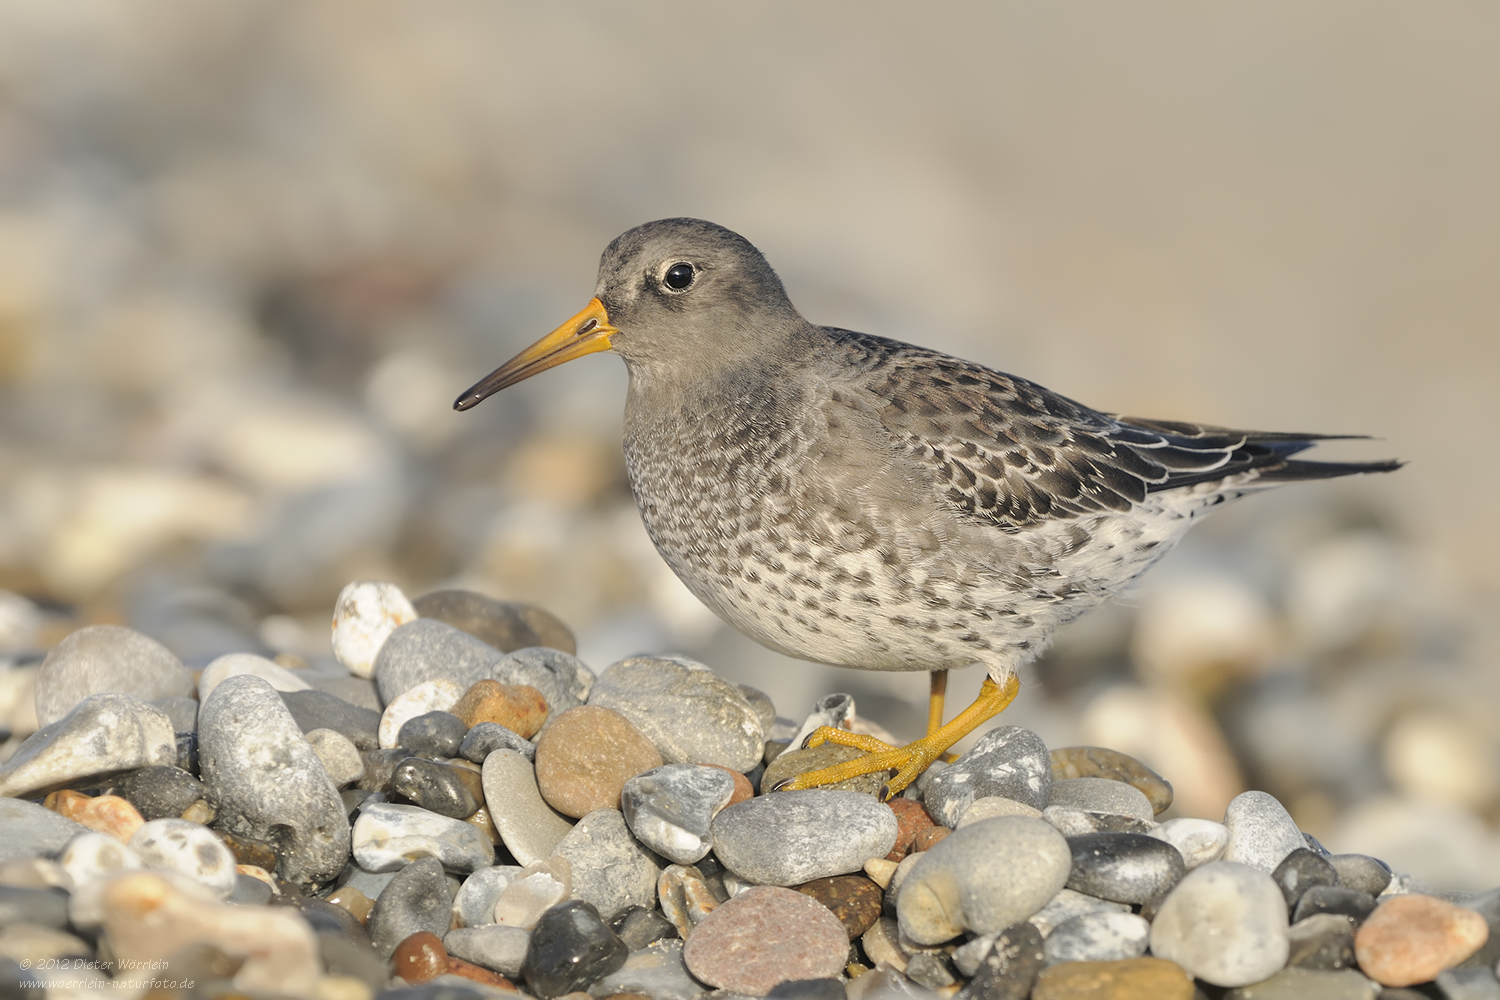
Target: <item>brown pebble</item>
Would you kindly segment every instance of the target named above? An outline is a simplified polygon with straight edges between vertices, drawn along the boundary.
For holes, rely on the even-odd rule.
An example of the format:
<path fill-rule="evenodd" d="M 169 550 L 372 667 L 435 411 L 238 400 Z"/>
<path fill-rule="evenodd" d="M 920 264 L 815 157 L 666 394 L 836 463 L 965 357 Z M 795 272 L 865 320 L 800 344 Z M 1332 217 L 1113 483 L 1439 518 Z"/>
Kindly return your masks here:
<path fill-rule="evenodd" d="M 735 993 L 762 997 L 780 982 L 837 977 L 843 969 L 850 949 L 844 927 L 828 908 L 800 892 L 778 887 L 757 886 L 740 893 L 711 912 L 693 929 L 684 946 L 682 956 L 689 972 L 703 983 Z"/>
<path fill-rule="evenodd" d="M 448 956 L 448 962 L 447 973 L 457 975 L 482 984 L 502 989 L 514 991 L 516 987 L 510 980 L 491 970 L 459 958 Z"/>
<path fill-rule="evenodd" d="M 1403 987 L 1434 980 L 1441 971 L 1457 965 L 1475 953 L 1488 940 L 1489 928 L 1482 915 L 1435 897 L 1419 894 L 1398 895 L 1378 906 L 1357 930 L 1354 941 L 1356 959 L 1363 973 L 1385 987 Z"/>
<path fill-rule="evenodd" d="M 895 813 L 898 823 L 898 830 L 896 843 L 891 852 L 886 856 L 887 860 L 898 862 L 911 852 L 913 840 L 920 831 L 935 826 L 934 822 L 921 803 L 913 799 L 897 798 L 886 803 Z"/>
<path fill-rule="evenodd" d="M 449 970 L 450 960 L 440 939 L 430 932 L 420 931 L 409 936 L 398 944 L 391 957 L 392 974 L 399 976 L 409 984 L 415 985 L 428 982 Z"/>
<path fill-rule="evenodd" d="M 939 826 L 933 826 L 921 830 L 913 840 L 912 853 L 924 852 L 931 849 L 937 843 L 954 832 L 951 828 Z"/>
<path fill-rule="evenodd" d="M 725 808 L 753 798 L 755 794 L 754 788 L 745 774 L 721 765 L 710 764 L 705 766 L 715 767 L 730 774 L 734 783 L 734 789 L 732 795 Z"/>
<path fill-rule="evenodd" d="M 536 748 L 535 769 L 537 784 L 543 798 L 557 811 L 578 819 L 600 808 L 619 809 L 621 791 L 626 781 L 639 774 L 663 765 L 663 758 L 649 740 L 621 714 L 607 708 L 584 705 L 568 710 L 557 717 L 540 736 Z"/>
<path fill-rule="evenodd" d="M 1125 960 L 1065 962 L 1042 970 L 1030 995 L 1031 1000 L 1192 1000 L 1195 994 L 1193 980 L 1182 967 L 1172 962 L 1152 956 Z"/>
<path fill-rule="evenodd" d="M 278 863 L 278 857 L 270 844 L 254 838 L 237 836 L 222 830 L 214 831 L 230 850 L 238 864 L 249 865 L 261 868 L 269 872 L 274 872 Z"/>
<path fill-rule="evenodd" d="M 816 747 L 786 751 L 776 757 L 766 768 L 760 782 L 761 794 L 767 794 L 778 782 L 798 775 L 858 759 L 867 755 L 860 749 L 833 744 L 823 744 Z M 875 795 L 888 779 L 888 772 L 881 771 L 870 774 L 861 775 L 833 784 L 818 786 L 825 789 L 857 791 Z"/>
<path fill-rule="evenodd" d="M 203 825 L 207 825 L 213 822 L 217 815 L 216 808 L 205 799 L 197 799 L 184 810 L 180 818 Z"/>
<path fill-rule="evenodd" d="M 507 685 L 491 679 L 483 679 L 472 685 L 449 711 L 470 728 L 482 722 L 497 723 L 529 740 L 540 730 L 548 715 L 548 706 L 539 689 L 526 685 Z"/>
<path fill-rule="evenodd" d="M 883 893 L 880 887 L 870 879 L 861 875 L 844 875 L 816 879 L 795 887 L 797 891 L 816 899 L 834 913 L 844 927 L 851 941 L 862 935 L 880 919 L 883 902 Z"/>
<path fill-rule="evenodd" d="M 135 806 L 122 797 L 113 795 L 88 796 L 73 790 L 62 790 L 48 794 L 42 803 L 45 807 L 90 829 L 110 836 L 126 844 L 145 821 Z"/>
<path fill-rule="evenodd" d="M 327 901 L 344 909 L 354 916 L 362 924 L 366 923 L 374 904 L 363 892 L 351 886 L 344 886 L 327 897 Z"/>
<path fill-rule="evenodd" d="M 1087 746 L 1076 746 L 1056 749 L 1050 752 L 1051 776 L 1053 782 L 1082 777 L 1096 777 L 1124 782 L 1143 792 L 1151 803 L 1154 813 L 1158 815 L 1165 811 L 1173 802 L 1173 789 L 1169 782 L 1140 761 L 1121 752 L 1101 747 Z"/>

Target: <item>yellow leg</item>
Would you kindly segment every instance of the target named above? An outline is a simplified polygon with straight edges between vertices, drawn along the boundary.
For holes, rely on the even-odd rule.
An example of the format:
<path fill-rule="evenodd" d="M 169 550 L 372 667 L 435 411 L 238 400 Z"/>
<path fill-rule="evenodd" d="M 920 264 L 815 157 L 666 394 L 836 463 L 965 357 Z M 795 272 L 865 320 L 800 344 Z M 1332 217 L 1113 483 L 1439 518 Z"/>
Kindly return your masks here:
<path fill-rule="evenodd" d="M 840 782 L 856 776 L 887 770 L 895 771 L 880 793 L 882 800 L 887 800 L 904 789 L 924 770 L 954 744 L 1009 705 L 1019 693 L 1019 680 L 1012 675 L 1001 688 L 992 678 L 986 678 L 975 701 L 951 721 L 905 747 L 893 748 L 879 740 L 828 727 L 819 727 L 804 742 L 804 748 L 830 743 L 867 750 L 869 756 L 779 781 L 773 791 L 803 789 Z"/>
<path fill-rule="evenodd" d="M 930 682 L 929 711 L 926 735 L 930 736 L 941 728 L 943 721 L 948 674 L 947 670 L 935 670 L 930 672 Z"/>

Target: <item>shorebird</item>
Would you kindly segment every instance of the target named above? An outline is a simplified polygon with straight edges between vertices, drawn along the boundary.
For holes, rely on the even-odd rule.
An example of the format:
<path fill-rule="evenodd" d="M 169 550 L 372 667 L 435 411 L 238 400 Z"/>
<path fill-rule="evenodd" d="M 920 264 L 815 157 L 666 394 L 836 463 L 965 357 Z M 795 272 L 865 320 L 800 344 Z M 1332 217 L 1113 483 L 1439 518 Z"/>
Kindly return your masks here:
<path fill-rule="evenodd" d="M 582 311 L 465 391 L 454 404 L 460 411 L 545 369 L 608 349 L 623 357 L 631 377 L 623 422 L 628 476 L 644 523 L 661 556 L 695 595 L 729 624 L 766 646 L 798 658 L 868 670 L 931 671 L 928 735 L 904 747 L 824 726 L 804 743 L 834 742 L 868 751 L 862 758 L 797 777 L 779 787 L 808 787 L 889 770 L 884 796 L 896 794 L 957 741 L 1007 706 L 1018 694 L 1017 668 L 1040 653 L 1053 630 L 1119 592 L 1169 550 L 1196 518 L 1239 496 L 1282 483 L 1396 469 L 1399 462 L 1316 462 L 1292 457 L 1331 435 L 1247 431 L 1102 413 L 1026 380 L 911 344 L 809 322 L 798 313 L 763 254 L 738 234 L 708 222 L 678 218 L 647 223 L 616 238 L 602 255 L 594 297 Z M 989 673 L 974 704 L 943 723 L 945 671 L 976 664 Z"/>

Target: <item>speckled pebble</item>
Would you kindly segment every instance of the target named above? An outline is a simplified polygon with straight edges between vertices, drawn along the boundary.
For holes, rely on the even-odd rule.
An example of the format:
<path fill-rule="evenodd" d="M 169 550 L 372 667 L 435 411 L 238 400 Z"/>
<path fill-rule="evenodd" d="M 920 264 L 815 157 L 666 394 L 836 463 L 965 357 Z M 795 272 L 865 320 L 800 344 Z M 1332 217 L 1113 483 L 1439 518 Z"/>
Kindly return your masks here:
<path fill-rule="evenodd" d="M 570 862 L 573 878 L 572 893 L 574 897 L 592 903 L 601 915 L 611 916 L 630 905 L 653 907 L 656 901 L 656 884 L 660 869 L 651 852 L 632 836 L 620 811 L 616 809 L 598 809 L 584 816 L 555 847 L 555 854 Z"/>
<path fill-rule="evenodd" d="M 1291 851 L 1307 846 L 1304 837 L 1282 804 L 1267 792 L 1249 791 L 1236 796 L 1229 804 L 1224 820 L 1229 836 L 1221 860 L 1246 864 L 1268 873 L 1273 871 Z"/>
<path fill-rule="evenodd" d="M 1151 924 L 1136 914 L 1105 911 L 1080 915 L 1061 924 L 1045 940 L 1045 953 L 1049 965 L 1075 961 L 1109 961 L 1134 958 L 1143 955 L 1149 942 Z"/>
<path fill-rule="evenodd" d="M 589 696 L 589 704 L 611 709 L 623 715 L 653 743 L 666 763 L 719 764 L 745 773 L 761 762 L 764 739 L 758 714 L 739 690 L 698 662 L 679 657 L 631 657 L 613 664 L 598 677 Z"/>
<path fill-rule="evenodd" d="M 237 881 L 236 860 L 220 838 L 205 826 L 179 819 L 158 819 L 142 825 L 131 839 L 129 845 L 147 867 L 173 869 L 204 885 L 220 898 L 226 898 L 234 889 Z"/>
<path fill-rule="evenodd" d="M 797 891 L 814 898 L 831 910 L 845 928 L 851 941 L 861 936 L 880 918 L 883 899 L 881 890 L 873 881 L 862 875 L 844 875 L 813 880 L 795 887 Z"/>
<path fill-rule="evenodd" d="M 1488 938 L 1489 930 L 1484 918 L 1478 913 L 1431 896 L 1414 893 L 1393 897 L 1380 904 L 1355 933 L 1355 955 L 1362 972 L 1385 987 L 1404 987 L 1433 980 L 1442 970 L 1458 965 L 1480 948 Z"/>
<path fill-rule="evenodd" d="M 353 856 L 362 868 L 372 872 L 391 871 L 408 865 L 414 858 L 428 856 L 438 859 L 444 867 L 461 872 L 469 872 L 493 865 L 494 849 L 482 832 L 460 820 L 440 815 L 420 807 L 387 803 L 373 803 L 363 807 L 353 829 Z"/>
<path fill-rule="evenodd" d="M 1286 907 L 1281 892 L 1266 872 L 1238 862 L 1216 861 L 1204 865 L 1187 874 L 1161 904 L 1152 923 L 1151 950 L 1154 955 L 1177 962 L 1196 977 L 1223 987 L 1243 986 L 1267 978 L 1285 964 L 1289 949 Z"/>
<path fill-rule="evenodd" d="M 1040 810 L 1046 807 L 1051 783 L 1051 764 L 1047 748 L 1036 734 L 1016 726 L 1001 726 L 988 733 L 968 752 L 929 779 L 922 799 L 935 823 L 953 828 L 967 808 L 978 798 L 996 795 L 1017 800 Z"/>
<path fill-rule="evenodd" d="M 144 767 L 176 763 L 177 752 L 171 720 L 163 711 L 127 694 L 105 693 L 85 697 L 63 716 L 24 739 L 0 769 L 0 796 L 17 797 L 64 786 L 85 778 Z"/>
<path fill-rule="evenodd" d="M 1148 831 L 1148 835 L 1164 841 L 1177 848 L 1183 858 L 1186 869 L 1191 870 L 1211 861 L 1219 860 L 1228 841 L 1228 829 L 1223 824 L 1209 820 L 1194 818 L 1178 818 L 1167 821 Z"/>
<path fill-rule="evenodd" d="M 844 927 L 828 908 L 801 893 L 778 887 L 762 886 L 747 890 L 717 908 L 696 927 L 683 948 L 684 962 L 695 978 L 717 988 L 750 996 L 763 996 L 781 982 L 838 976 L 843 970 L 849 944 Z"/>
<path fill-rule="evenodd" d="M 89 696 L 105 693 L 125 693 L 144 702 L 172 696 L 191 696 L 194 691 L 193 677 L 179 659 L 158 642 L 134 630 L 118 625 L 91 625 L 70 633 L 48 652 L 35 678 L 35 701 L 38 725 L 44 728 L 64 717 Z"/>
<path fill-rule="evenodd" d="M 482 763 L 491 752 L 500 749 L 512 750 L 519 753 L 528 760 L 534 761 L 535 743 L 496 723 L 482 722 L 469 730 L 458 750 L 460 756 L 475 763 Z"/>
<path fill-rule="evenodd" d="M 813 789 L 764 795 L 722 810 L 712 823 L 714 852 L 726 868 L 750 882 L 765 885 L 796 885 L 816 878 L 859 871 L 867 858 L 885 856 L 894 844 L 897 831 L 896 815 L 885 805 L 862 793 Z"/>
<path fill-rule="evenodd" d="M 408 598 L 395 584 L 375 581 L 359 581 L 346 585 L 337 598 L 332 626 L 332 644 L 335 658 L 353 674 L 368 678 L 374 675 L 376 657 L 385 641 L 395 629 L 417 618 L 417 612 Z"/>
<path fill-rule="evenodd" d="M 483 787 L 491 818 L 506 847 L 518 862 L 526 864 L 552 856 L 557 845 L 572 828 L 572 823 L 546 803 L 538 791 L 533 764 L 518 752 L 497 749 L 485 758 L 482 771 Z"/>
<path fill-rule="evenodd" d="M 634 835 L 655 852 L 678 864 L 692 864 L 705 856 L 712 847 L 711 826 L 713 818 L 730 803 L 735 790 L 732 772 L 716 767 L 686 764 L 675 764 L 657 767 L 638 774 L 624 783 L 618 797 L 625 821 Z"/>

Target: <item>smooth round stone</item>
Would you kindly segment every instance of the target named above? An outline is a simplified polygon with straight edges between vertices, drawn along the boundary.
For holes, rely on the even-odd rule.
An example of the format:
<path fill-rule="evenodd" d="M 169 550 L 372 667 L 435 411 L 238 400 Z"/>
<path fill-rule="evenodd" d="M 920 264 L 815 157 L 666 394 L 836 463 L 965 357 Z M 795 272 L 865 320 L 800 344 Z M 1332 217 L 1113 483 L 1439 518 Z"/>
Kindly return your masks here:
<path fill-rule="evenodd" d="M 1187 870 L 1191 870 L 1211 861 L 1219 860 L 1228 841 L 1228 829 L 1223 824 L 1209 820 L 1193 818 L 1179 818 L 1165 822 L 1146 833 L 1150 836 L 1162 840 L 1176 848 L 1182 856 Z"/>
<path fill-rule="evenodd" d="M 530 938 L 530 930 L 520 927 L 491 924 L 481 926 L 460 927 L 449 931 L 442 941 L 449 954 L 512 978 L 521 976 Z"/>
<path fill-rule="evenodd" d="M 1042 811 L 1024 803 L 999 796 L 987 796 L 975 800 L 970 806 L 965 809 L 958 822 L 957 829 L 979 821 L 1000 816 L 1024 816 L 1034 818 L 1043 818 Z"/>
<path fill-rule="evenodd" d="M 150 766 L 175 763 L 178 754 L 170 718 L 163 711 L 127 694 L 106 693 L 86 696 L 65 715 L 24 739 L 0 770 L 0 796 L 17 797 L 71 784 L 82 779 Z"/>
<path fill-rule="evenodd" d="M 1346 916 L 1357 924 L 1363 922 L 1374 910 L 1377 904 L 1376 899 L 1364 893 L 1338 886 L 1315 885 L 1309 888 L 1300 896 L 1292 915 L 1295 922 L 1320 913 L 1331 913 Z"/>
<path fill-rule="evenodd" d="M 1354 921 L 1347 916 L 1330 913 L 1319 913 L 1292 924 L 1288 931 L 1289 947 L 1288 966 L 1322 970 L 1338 970 L 1354 968 L 1356 964 L 1354 953 Z"/>
<path fill-rule="evenodd" d="M 1338 883 L 1347 888 L 1374 896 L 1379 896 L 1391 882 L 1391 869 L 1378 859 L 1360 854 L 1340 854 L 1328 858 L 1338 876 Z"/>
<path fill-rule="evenodd" d="M 1105 912 L 1125 913 L 1131 911 L 1128 904 L 1109 901 L 1064 887 L 1043 907 L 1028 918 L 1028 922 L 1035 926 L 1045 939 L 1059 926 L 1076 917 L 1087 914 Z"/>
<path fill-rule="evenodd" d="M 1051 763 L 1046 745 L 1033 733 L 1020 727 L 1002 726 L 986 734 L 974 747 L 928 781 L 923 799 L 929 813 L 937 824 L 954 828 L 965 810 L 979 797 L 999 796 L 1016 800 L 1038 809 L 1046 808 L 1051 782 Z"/>
<path fill-rule="evenodd" d="M 364 765 L 358 749 L 351 741 L 341 734 L 331 729 L 317 729 L 305 733 L 306 740 L 317 756 L 335 787 L 342 788 L 356 783 L 364 774 Z"/>
<path fill-rule="evenodd" d="M 410 757 L 398 764 L 393 773 L 391 783 L 392 789 L 399 795 L 420 807 L 443 816 L 458 819 L 465 819 L 473 815 L 483 803 L 482 779 L 479 773 L 466 768 L 448 765 L 418 757 Z"/>
<path fill-rule="evenodd" d="M 536 646 L 550 647 L 571 654 L 576 653 L 576 641 L 565 624 L 550 613 L 534 605 L 494 600 L 470 590 L 450 589 L 424 594 L 413 603 L 421 617 L 439 620 L 462 630 L 505 653 Z"/>
<path fill-rule="evenodd" d="M 896 841 L 897 824 L 894 812 L 870 796 L 854 792 L 810 789 L 763 796 L 723 809 L 712 823 L 713 849 L 721 864 L 743 879 L 762 885 L 791 886 L 817 878 L 859 871 L 867 858 L 886 856 Z"/>
<path fill-rule="evenodd" d="M 542 693 L 552 714 L 556 715 L 585 703 L 591 694 L 595 679 L 593 672 L 578 658 L 560 649 L 543 646 L 534 646 L 515 650 L 493 666 L 491 676 L 502 683 L 534 687 Z"/>
<path fill-rule="evenodd" d="M 494 908 L 498 899 L 516 875 L 522 870 L 522 866 L 502 865 L 478 869 L 466 878 L 455 895 L 453 907 L 454 925 L 458 927 L 474 927 L 494 923 Z"/>
<path fill-rule="evenodd" d="M 1385 987 L 1404 987 L 1433 980 L 1442 971 L 1461 963 L 1480 948 L 1488 938 L 1489 929 L 1483 915 L 1431 896 L 1414 893 L 1393 897 L 1380 904 L 1358 929 L 1354 942 L 1357 961 L 1363 973 Z"/>
<path fill-rule="evenodd" d="M 414 806 L 375 802 L 363 807 L 353 829 L 353 856 L 361 867 L 372 872 L 391 871 L 408 865 L 414 858 L 425 856 L 436 858 L 442 866 L 454 871 L 469 872 L 493 865 L 494 849 L 481 830 L 467 823 Z"/>
<path fill-rule="evenodd" d="M 590 988 L 591 994 L 600 997 L 625 996 L 620 1000 L 629 1000 L 630 996 L 648 998 L 652 1000 L 693 1000 L 705 994 L 705 987 L 688 973 L 682 957 L 683 942 L 671 938 L 633 949 L 622 967 Z"/>
<path fill-rule="evenodd" d="M 1141 957 L 1126 960 L 1064 963 L 1042 970 L 1029 997 L 1035 1000 L 1166 1000 L 1191 1000 L 1195 995 L 1194 983 L 1186 971 L 1172 962 L 1155 957 Z"/>
<path fill-rule="evenodd" d="M 566 859 L 572 865 L 572 897 L 592 903 L 600 914 L 611 916 L 630 905 L 652 908 L 656 902 L 656 885 L 660 870 L 650 851 L 631 835 L 619 810 L 606 808 L 593 811 L 583 817 L 556 846 L 554 854 Z"/>
<path fill-rule="evenodd" d="M 383 644 L 395 629 L 416 619 L 419 614 L 401 589 L 392 583 L 373 581 L 358 581 L 346 585 L 336 600 L 332 629 L 332 645 L 335 658 L 354 675 L 367 678 L 374 675 L 376 657 Z"/>
<path fill-rule="evenodd" d="M 879 920 L 882 911 L 883 895 L 879 886 L 863 875 L 845 875 L 818 879 L 796 886 L 796 890 L 817 900 L 833 912 L 845 929 L 851 941 L 861 936 Z"/>
<path fill-rule="evenodd" d="M 666 763 L 716 764 L 746 773 L 760 763 L 764 740 L 758 713 L 735 686 L 720 678 L 700 663 L 681 657 L 631 657 L 611 665 L 598 678 L 589 696 L 589 704 L 614 710 L 626 718 L 652 742 Z"/>
<path fill-rule="evenodd" d="M 390 965 L 394 974 L 412 985 L 425 983 L 449 971 L 449 956 L 440 938 L 431 932 L 419 931 L 401 941 L 394 950 L 390 958 Z"/>
<path fill-rule="evenodd" d="M 440 680 L 453 687 L 455 694 L 448 707 L 476 682 L 493 676 L 492 669 L 504 656 L 499 650 L 448 624 L 429 618 L 417 618 L 394 629 L 381 646 L 375 659 L 374 676 L 380 697 L 387 707 L 401 695 L 423 684 Z"/>
<path fill-rule="evenodd" d="M 781 782 L 799 775 L 849 762 L 867 756 L 864 750 L 825 742 L 819 746 L 802 749 L 790 749 L 780 754 L 767 766 L 760 780 L 760 788 L 763 794 L 772 791 Z M 888 772 L 882 772 L 860 775 L 818 788 L 846 790 L 875 796 L 886 783 Z"/>
<path fill-rule="evenodd" d="M 663 758 L 644 734 L 619 713 L 592 704 L 571 709 L 557 716 L 536 741 L 535 766 L 537 784 L 544 799 L 559 812 L 577 818 L 599 809 L 619 809 L 624 783 L 644 772 L 661 767 Z"/>
<path fill-rule="evenodd" d="M 98 879 L 144 868 L 144 862 L 133 848 L 106 834 L 85 830 L 65 843 L 57 860 L 70 878 L 74 887 L 79 887 Z"/>
<path fill-rule="evenodd" d="M 469 730 L 459 748 L 458 755 L 480 765 L 490 753 L 499 749 L 512 750 L 534 762 L 535 743 L 496 723 L 482 722 Z"/>
<path fill-rule="evenodd" d="M 677 937 L 676 928 L 661 913 L 640 907 L 629 907 L 612 917 L 609 923 L 611 927 L 632 952 L 640 950 L 655 942 Z"/>
<path fill-rule="evenodd" d="M 530 944 L 523 966 L 523 975 L 532 993 L 543 1000 L 547 1000 L 583 990 L 623 966 L 627 956 L 626 947 L 603 921 L 593 906 L 584 901 L 574 900 L 552 908 L 544 913 L 531 934 Z"/>
<path fill-rule="evenodd" d="M 371 944 L 379 955 L 389 958 L 396 946 L 413 934 L 424 931 L 440 937 L 448 931 L 451 915 L 451 899 L 442 866 L 435 857 L 419 857 L 403 867 L 379 895 L 366 925 Z"/>
<path fill-rule="evenodd" d="M 706 916 L 687 940 L 683 952 L 685 964 L 695 978 L 716 988 L 749 996 L 763 996 L 780 982 L 835 977 L 842 972 L 850 943 L 844 927 L 829 909 L 807 896 L 788 889 L 758 885 L 729 900 Z"/>
<path fill-rule="evenodd" d="M 547 909 L 568 899 L 572 890 L 572 868 L 566 858 L 554 856 L 542 861 L 530 863 L 517 872 L 496 901 L 493 914 L 493 923 L 530 930 Z"/>
<path fill-rule="evenodd" d="M 625 782 L 618 797 L 625 822 L 635 836 L 650 849 L 677 864 L 692 864 L 704 857 L 712 847 L 711 825 L 713 818 L 730 803 L 736 787 L 729 771 L 713 767 L 685 764 L 659 766 L 636 775 Z"/>
<path fill-rule="evenodd" d="M 431 758 L 450 759 L 458 755 L 458 750 L 468 732 L 462 721 L 448 711 L 432 711 L 413 717 L 401 725 L 397 738 L 397 745 L 413 754 Z"/>
<path fill-rule="evenodd" d="M 572 823 L 546 803 L 539 792 L 532 763 L 518 752 L 500 749 L 489 754 L 481 765 L 484 796 L 493 823 L 510 853 L 519 863 L 528 864 L 552 856 L 557 845 L 572 828 Z"/>
<path fill-rule="evenodd" d="M 400 734 L 406 723 L 420 716 L 433 712 L 447 712 L 462 694 L 462 689 L 450 680 L 440 678 L 418 684 L 404 691 L 387 703 L 378 728 L 378 736 L 381 748 L 388 749 L 400 746 Z M 462 724 L 455 719 L 456 726 L 453 731 L 462 730 Z"/>
<path fill-rule="evenodd" d="M 946 942 L 966 930 L 981 934 L 997 932 L 1038 912 L 1067 882 L 1072 859 L 1067 841 L 1045 821 L 1024 817 L 995 817 L 959 829 L 922 855 L 898 887 L 897 912 L 902 933 L 919 944 L 932 945 Z"/>
<path fill-rule="evenodd" d="M 35 701 L 38 725 L 44 728 L 61 719 L 88 696 L 104 693 L 124 693 L 143 701 L 175 696 L 192 696 L 195 690 L 192 675 L 176 656 L 156 641 L 131 629 L 115 625 L 92 625 L 73 631 L 47 654 L 35 679 Z"/>
<path fill-rule="evenodd" d="M 1049 755 L 1054 782 L 1082 778 L 1100 778 L 1125 783 L 1145 794 L 1152 807 L 1154 815 L 1164 812 L 1173 802 L 1173 789 L 1169 782 L 1139 760 L 1118 751 L 1096 746 L 1076 746 L 1053 749 Z"/>
<path fill-rule="evenodd" d="M 1258 983 L 1227 991 L 1224 995 L 1225 1000 L 1347 1000 L 1374 1000 L 1381 991 L 1379 985 L 1354 970 L 1327 971 L 1298 968 L 1287 968 Z"/>
<path fill-rule="evenodd" d="M 1230 834 L 1221 860 L 1246 864 L 1268 873 L 1273 871 L 1291 851 L 1307 846 L 1303 835 L 1281 803 L 1266 792 L 1249 791 L 1236 796 L 1227 807 L 1224 823 Z"/>
<path fill-rule="evenodd" d="M 1251 866 L 1231 861 L 1209 862 L 1186 875 L 1160 905 L 1152 926 L 1150 949 L 1155 956 L 1177 962 L 1191 974 L 1216 986 L 1233 987 L 1259 982 L 1283 967 L 1289 952 L 1287 913 L 1281 891 L 1267 873 Z"/>
<path fill-rule="evenodd" d="M 1301 896 L 1314 885 L 1333 886 L 1339 882 L 1337 871 L 1331 863 L 1307 848 L 1299 848 L 1286 856 L 1273 872 L 1272 877 L 1285 896 L 1289 912 L 1293 910 Z"/>
<path fill-rule="evenodd" d="M 181 817 L 185 811 L 197 801 L 207 799 L 209 794 L 205 786 L 188 772 L 172 765 L 156 765 L 139 769 L 122 776 L 115 786 L 119 794 L 132 803 L 146 820 Z"/>
<path fill-rule="evenodd" d="M 340 733 L 362 751 L 373 750 L 379 747 L 378 730 L 381 716 L 379 712 L 350 703 L 335 695 L 319 690 L 282 691 L 282 700 L 302 731 L 308 733 L 318 729 L 327 729 Z"/>
<path fill-rule="evenodd" d="M 539 731 L 548 717 L 548 704 L 539 690 L 528 685 L 503 684 L 490 678 L 477 682 L 469 688 L 451 710 L 463 723 L 466 730 L 483 722 L 497 723 L 530 740 Z"/>
<path fill-rule="evenodd" d="M 1078 961 L 1110 961 L 1135 958 L 1144 954 L 1150 938 L 1150 923 L 1133 913 L 1097 912 L 1075 917 L 1058 926 L 1045 940 L 1045 954 L 1049 965 Z"/>
<path fill-rule="evenodd" d="M 1085 777 L 1057 780 L 1054 775 L 1047 802 L 1049 807 L 1063 806 L 1105 816 L 1120 816 L 1150 823 L 1154 815 L 1152 804 L 1144 793 L 1125 783 L 1104 778 Z"/>
<path fill-rule="evenodd" d="M 179 819 L 164 818 L 151 821 L 140 827 L 128 843 L 147 867 L 176 870 L 208 888 L 220 898 L 226 898 L 235 888 L 237 879 L 236 860 L 220 838 L 205 826 Z"/>
<path fill-rule="evenodd" d="M 264 657 L 246 653 L 229 653 L 216 658 L 205 667 L 198 679 L 198 698 L 205 702 L 216 686 L 228 677 L 248 674 L 265 679 L 276 691 L 291 692 L 311 690 L 310 686 L 294 672 Z"/>
<path fill-rule="evenodd" d="M 261 678 L 243 674 L 222 681 L 200 712 L 199 750 L 202 779 L 220 805 L 218 824 L 232 834 L 273 842 L 278 850 L 277 875 L 291 882 L 322 882 L 337 876 L 349 856 L 350 825 L 337 790 L 275 690 Z"/>
<path fill-rule="evenodd" d="M 1096 833 L 1067 838 L 1072 855 L 1072 870 L 1067 882 L 1068 888 L 1107 900 L 1133 904 L 1146 902 L 1167 891 L 1183 877 L 1185 869 L 1181 855 L 1169 844 L 1143 834 L 1125 833 Z"/>

